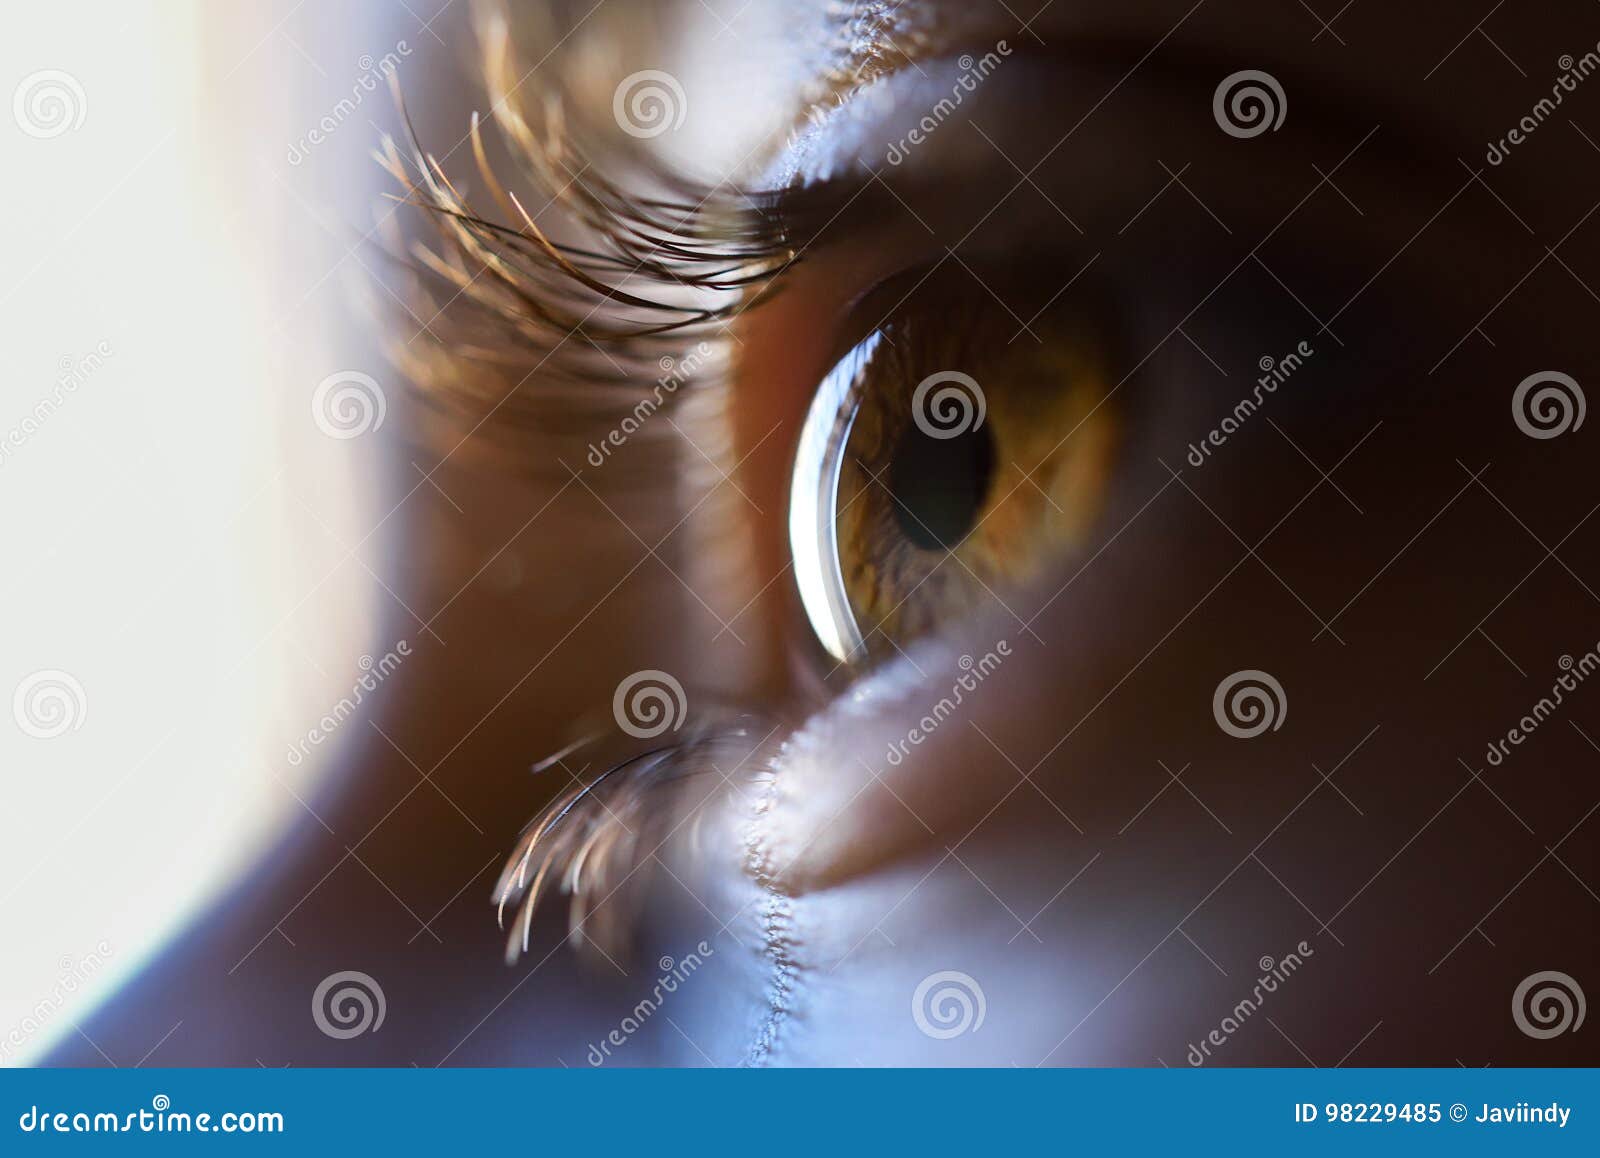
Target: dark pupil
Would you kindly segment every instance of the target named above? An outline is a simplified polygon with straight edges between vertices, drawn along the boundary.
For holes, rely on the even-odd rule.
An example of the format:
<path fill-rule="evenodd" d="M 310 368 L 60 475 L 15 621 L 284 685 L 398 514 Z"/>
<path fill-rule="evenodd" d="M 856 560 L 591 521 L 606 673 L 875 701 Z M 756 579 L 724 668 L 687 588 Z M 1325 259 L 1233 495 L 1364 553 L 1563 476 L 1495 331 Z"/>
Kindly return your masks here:
<path fill-rule="evenodd" d="M 890 486 L 900 527 L 908 539 L 919 548 L 930 550 L 953 547 L 970 531 L 985 502 L 994 468 L 994 448 L 987 423 L 948 439 L 933 438 L 911 423 L 896 448 L 890 468 Z"/>

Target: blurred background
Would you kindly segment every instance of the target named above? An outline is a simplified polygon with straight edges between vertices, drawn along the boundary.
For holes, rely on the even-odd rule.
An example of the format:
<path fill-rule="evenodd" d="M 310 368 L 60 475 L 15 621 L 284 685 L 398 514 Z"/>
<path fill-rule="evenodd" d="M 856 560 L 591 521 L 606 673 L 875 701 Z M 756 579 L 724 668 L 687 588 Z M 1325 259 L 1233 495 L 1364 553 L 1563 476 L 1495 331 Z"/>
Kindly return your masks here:
<path fill-rule="evenodd" d="M 610 701 L 617 671 L 658 665 L 669 636 L 651 590 L 681 547 L 682 530 L 641 562 L 638 540 L 594 496 L 506 463 L 501 451 L 440 432 L 394 369 L 383 320 L 408 315 L 384 246 L 407 211 L 373 155 L 383 133 L 402 133 L 389 78 L 403 87 L 419 136 L 454 165 L 464 162 L 470 111 L 484 106 L 469 6 L 464 0 L 231 6 L 163 0 L 34 6 L 13 16 L 0 49 L 0 80 L 14 102 L 0 129 L 6 259 L 0 263 L 0 505 L 13 542 L 0 573 L 9 607 L 0 670 L 10 718 L 0 732 L 0 921 L 14 931 L 0 960 L 0 1064 L 284 1064 L 287 1060 L 576 1063 L 594 1032 L 576 1016 L 575 991 L 610 1024 L 638 1000 L 619 967 L 565 954 L 563 912 L 536 923 L 531 969 L 508 971 L 489 895 L 520 828 L 581 766 L 531 781 L 528 767 L 572 738 L 575 721 Z M 391 1013 L 384 1033 L 346 1042 L 319 1033 L 310 1018 L 240 1015 L 275 997 L 299 1012 L 322 979 L 350 969 L 379 978 Z M 602 614 L 596 615 L 593 565 L 615 546 L 628 552 Z M 721 119 L 720 146 L 767 127 Z M 538 1035 L 521 1035 L 515 1015 L 520 1007 L 538 1016 Z M 564 564 L 581 540 L 590 569 Z M 645 1033 L 629 1058 L 652 1057 Z"/>
<path fill-rule="evenodd" d="M 514 602 L 537 541 L 509 542 L 511 531 L 546 500 L 502 480 L 487 497 L 454 467 L 412 450 L 407 403 L 364 304 L 385 293 L 374 227 L 396 208 L 370 150 L 395 120 L 387 73 L 408 82 L 466 61 L 465 4 L 220 6 L 164 0 L 160 3 L 35 5 L 12 14 L 0 51 L 0 76 L 14 101 L 0 131 L 6 245 L 1 267 L 0 504 L 12 541 L 2 573 L 8 614 L 0 676 L 13 719 L 1 730 L 0 918 L 13 933 L 0 960 L 0 1032 L 9 1065 L 39 1059 L 60 1042 L 130 1065 L 177 1027 L 150 1022 L 146 1041 L 86 1043 L 77 1024 L 276 846 L 313 856 L 316 873 L 283 886 L 315 914 L 319 877 L 348 927 L 391 929 L 402 948 L 457 895 L 496 966 L 500 947 L 485 902 L 497 860 L 525 815 L 490 818 L 464 775 L 479 744 L 497 745 L 512 711 L 484 724 L 446 768 L 430 736 L 459 738 L 512 681 L 473 640 L 490 602 L 498 634 L 560 610 L 558 580 L 544 609 Z M 257 945 L 236 944 L 233 976 L 279 977 L 297 931 L 288 913 L 260 914 Z M 419 124 L 462 135 L 464 109 L 442 98 L 418 112 Z M 352 801 L 337 770 L 359 760 L 373 795 Z"/>
<path fill-rule="evenodd" d="M 0 67 L 12 104 L 0 132 L 6 236 L 0 334 L 8 358 L 0 388 L 0 504 L 13 540 L 4 574 L 7 615 L 2 679 L 13 721 L 0 733 L 7 824 L 0 859 L 8 949 L 0 960 L 0 1030 L 25 1030 L 8 1060 L 37 1058 L 296 820 L 319 791 L 331 742 L 296 764 L 286 758 L 294 742 L 357 683 L 363 661 L 420 632 L 393 586 L 394 556 L 412 512 L 380 522 L 393 475 L 394 416 L 381 413 L 386 376 L 369 334 L 351 323 L 348 292 L 365 256 L 348 224 L 369 218 L 378 177 L 375 166 L 330 166 L 337 148 L 370 144 L 370 120 L 388 95 L 360 90 L 358 64 L 425 30 L 409 17 L 325 13 L 308 39 L 287 5 L 262 5 L 248 15 L 198 3 L 30 6 L 11 15 Z M 296 161 L 291 147 L 339 101 L 355 93 L 368 100 L 323 147 Z M 348 429 L 327 406 L 314 414 L 319 382 L 357 373 Z"/>

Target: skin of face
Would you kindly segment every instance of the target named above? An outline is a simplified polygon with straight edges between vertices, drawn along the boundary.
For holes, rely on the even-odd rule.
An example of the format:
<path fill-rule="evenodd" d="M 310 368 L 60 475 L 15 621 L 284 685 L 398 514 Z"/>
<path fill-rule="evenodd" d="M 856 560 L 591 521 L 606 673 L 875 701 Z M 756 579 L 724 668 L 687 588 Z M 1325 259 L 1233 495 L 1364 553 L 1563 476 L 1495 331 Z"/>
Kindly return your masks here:
<path fill-rule="evenodd" d="M 358 837 L 429 769 L 471 821 L 425 789 L 378 842 L 376 873 L 443 935 L 421 932 L 362 870 L 317 836 L 301 834 L 96 1021 L 92 1035 L 124 1053 L 189 1010 L 176 1053 L 190 1060 L 578 1064 L 599 1041 L 604 1064 L 1559 1064 L 1583 1060 L 1583 1041 L 1531 1039 L 1505 1011 L 1519 980 L 1543 968 L 1593 975 L 1596 690 L 1583 687 L 1496 763 L 1485 755 L 1600 637 L 1600 530 L 1587 424 L 1555 438 L 1530 437 L 1513 417 L 1517 384 L 1544 370 L 1600 382 L 1590 330 L 1600 266 L 1592 172 L 1600 90 L 1580 86 L 1498 163 L 1485 155 L 1600 37 L 1587 7 L 1573 3 L 1482 30 L 1452 4 L 1328 11 L 1186 2 L 900 6 L 887 55 L 928 53 L 864 84 L 789 142 L 804 84 L 830 52 L 823 5 L 793 4 L 720 29 L 731 13 L 682 11 L 676 74 L 695 109 L 718 109 L 740 89 L 738 54 L 767 73 L 769 106 L 737 140 L 703 129 L 696 157 L 708 171 L 734 171 L 764 130 L 779 142 L 762 164 L 797 181 L 858 181 L 863 196 L 811 240 L 778 294 L 732 327 L 727 390 L 690 404 L 682 482 L 658 512 L 622 515 L 566 477 L 515 484 L 462 462 L 444 485 L 469 513 L 415 519 L 430 606 L 469 583 L 403 704 L 443 706 L 411 732 L 350 760 L 329 816 Z M 1126 433 L 1093 541 L 862 674 L 819 657 L 792 584 L 785 522 L 795 443 L 819 381 L 875 318 L 859 315 L 872 288 L 907 269 L 1000 260 L 1025 268 L 1087 311 L 1115 301 L 1128 353 L 1112 398 Z M 507 773 L 562 745 L 570 719 L 608 699 L 619 674 L 651 667 L 782 710 L 797 730 L 778 759 L 732 768 L 639 882 L 634 956 L 588 962 L 562 948 L 564 913 L 540 915 L 531 960 L 508 972 L 480 897 L 518 827 L 550 793 Z M 392 1024 L 350 1049 L 304 1025 L 249 1012 L 250 987 L 292 1006 L 331 970 L 366 966 L 389 987 Z M 1285 93 L 1283 125 L 1256 136 L 1227 133 L 1212 102 L 1223 79 L 1245 69 L 1269 74 Z M 1004 42 L 1005 61 L 899 162 L 887 158 L 965 71 L 953 60 Z M 1221 724 L 1223 684 L 1251 671 L 1271 676 L 1275 725 L 1245 739 Z M 607 1037 L 687 954 L 706 966 L 671 993 L 677 1033 L 646 1017 L 614 1047 Z M 508 538 L 522 575 L 498 586 L 471 578 Z M 1305 350 L 1294 375 L 1258 393 L 1263 360 Z M 234 959 L 280 923 L 304 946 L 271 944 L 239 971 Z M 1027 486 L 1027 465 L 1006 460 L 1004 486 Z"/>

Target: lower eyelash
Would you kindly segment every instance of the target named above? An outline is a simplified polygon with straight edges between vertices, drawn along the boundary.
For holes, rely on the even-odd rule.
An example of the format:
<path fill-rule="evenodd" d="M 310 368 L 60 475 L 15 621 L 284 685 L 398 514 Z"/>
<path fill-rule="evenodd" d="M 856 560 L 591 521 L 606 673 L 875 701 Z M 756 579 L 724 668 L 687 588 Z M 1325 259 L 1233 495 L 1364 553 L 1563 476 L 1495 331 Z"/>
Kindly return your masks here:
<path fill-rule="evenodd" d="M 507 933 L 506 958 L 513 965 L 527 952 L 533 915 L 551 889 L 569 896 L 568 934 L 575 943 L 591 942 L 609 957 L 626 953 L 648 862 L 687 826 L 688 847 L 699 848 L 699 825 L 706 812 L 709 796 L 688 807 L 681 791 L 689 782 L 714 772 L 720 780 L 739 775 L 753 762 L 764 762 L 777 727 L 769 727 L 758 742 L 760 720 L 749 714 L 716 712 L 683 726 L 690 733 L 685 739 L 611 762 L 605 772 L 575 784 L 552 800 L 524 830 L 493 891 L 500 925 Z M 567 756 L 601 742 L 593 736 L 534 766 L 536 773 L 564 763 Z M 513 916 L 507 930 L 508 908 Z"/>

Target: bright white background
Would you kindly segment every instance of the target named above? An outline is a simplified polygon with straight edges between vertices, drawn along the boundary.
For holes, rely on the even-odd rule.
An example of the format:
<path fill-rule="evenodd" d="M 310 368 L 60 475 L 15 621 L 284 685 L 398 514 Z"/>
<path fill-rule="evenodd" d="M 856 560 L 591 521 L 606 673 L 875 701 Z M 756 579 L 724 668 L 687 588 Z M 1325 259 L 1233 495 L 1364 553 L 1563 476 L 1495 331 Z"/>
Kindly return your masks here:
<path fill-rule="evenodd" d="M 356 682 L 361 655 L 386 651 L 395 607 L 379 581 L 386 541 L 378 498 L 387 432 L 331 439 L 312 420 L 311 399 L 318 381 L 343 368 L 390 376 L 344 304 L 364 270 L 348 223 L 369 216 L 380 174 L 318 157 L 290 166 L 287 147 L 353 87 L 365 53 L 380 59 L 403 33 L 328 11 L 309 35 L 289 3 L 258 4 L 248 17 L 212 4 L 161 2 L 18 5 L 0 42 L 0 417 L 0 527 L 0 937 L 0 1040 L 19 1030 L 6 1064 L 37 1058 L 243 868 L 298 811 L 326 766 L 288 764 L 284 751 Z M 39 670 L 67 671 L 84 691 L 67 702 L 73 725 L 51 739 L 29 735 L 13 706 L 14 689 Z M 13 95 L 44 69 L 69 73 L 65 110 L 30 112 Z M 57 407 L 34 419 L 64 370 L 104 344 L 111 352 Z M 110 965 L 68 995 L 60 983 L 104 942 Z M 367 147 L 376 138 L 364 109 L 337 130 Z M 319 34 L 318 59 L 348 61 L 341 75 L 298 52 L 303 36 Z"/>

